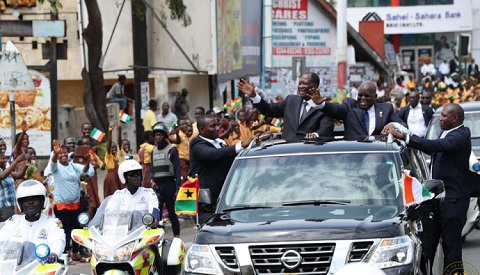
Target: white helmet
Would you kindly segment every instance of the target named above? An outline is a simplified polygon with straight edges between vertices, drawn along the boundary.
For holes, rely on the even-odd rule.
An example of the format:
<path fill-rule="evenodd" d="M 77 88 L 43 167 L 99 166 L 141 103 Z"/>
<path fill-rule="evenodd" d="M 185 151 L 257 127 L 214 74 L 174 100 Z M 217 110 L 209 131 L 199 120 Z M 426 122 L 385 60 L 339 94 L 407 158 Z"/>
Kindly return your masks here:
<path fill-rule="evenodd" d="M 48 200 L 47 191 L 43 184 L 36 180 L 30 179 L 25 181 L 24 181 L 17 187 L 16 194 L 16 198 L 17 206 L 23 211 L 20 205 L 19 200 L 19 199 L 28 197 L 39 196 L 43 196 L 44 198 L 44 202 L 43 209 L 45 209 L 46 208 L 48 204 Z"/>
<path fill-rule="evenodd" d="M 126 160 L 121 163 L 120 164 L 118 168 L 118 175 L 121 182 L 121 183 L 125 184 L 126 182 L 126 180 L 124 174 L 127 172 L 134 171 L 138 170 L 143 171 L 142 166 L 135 160 Z"/>
<path fill-rule="evenodd" d="M 353 274 L 360 275 L 385 275 L 385 273 L 380 269 L 372 265 L 366 264 L 368 263 L 359 262 L 357 263 L 350 263 L 345 265 L 338 270 L 335 274 L 336 275 L 349 275 Z"/>

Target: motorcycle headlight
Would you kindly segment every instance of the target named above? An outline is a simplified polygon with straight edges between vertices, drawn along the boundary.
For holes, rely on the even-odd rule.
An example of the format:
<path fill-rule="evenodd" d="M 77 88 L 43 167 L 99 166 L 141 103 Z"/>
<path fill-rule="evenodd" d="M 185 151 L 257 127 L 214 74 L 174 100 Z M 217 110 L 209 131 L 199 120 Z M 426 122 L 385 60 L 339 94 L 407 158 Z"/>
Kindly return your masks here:
<path fill-rule="evenodd" d="M 132 241 L 115 250 L 105 246 L 99 242 L 95 242 L 94 251 L 94 253 L 96 257 L 99 261 L 116 261 L 114 262 L 126 261 L 130 260 L 135 244 L 135 241 Z"/>
<path fill-rule="evenodd" d="M 380 242 L 378 246 L 367 261 L 368 262 L 380 268 L 386 268 L 404 265 L 408 264 L 412 262 L 414 252 L 412 242 L 408 236 L 402 236 L 402 237 L 383 239 Z"/>
<path fill-rule="evenodd" d="M 131 256 L 132 253 L 135 245 L 135 241 L 133 241 L 115 250 L 114 255 L 114 260 L 117 261 L 126 261 L 130 260 Z"/>
<path fill-rule="evenodd" d="M 106 261 L 111 253 L 112 252 L 111 249 L 110 249 L 99 242 L 95 241 L 93 251 L 96 258 L 100 261 Z"/>
<path fill-rule="evenodd" d="M 193 244 L 189 249 L 186 256 L 186 260 L 184 262 L 184 270 L 188 272 L 196 273 L 201 274 L 222 274 L 222 273 L 209 247 L 204 245 Z"/>

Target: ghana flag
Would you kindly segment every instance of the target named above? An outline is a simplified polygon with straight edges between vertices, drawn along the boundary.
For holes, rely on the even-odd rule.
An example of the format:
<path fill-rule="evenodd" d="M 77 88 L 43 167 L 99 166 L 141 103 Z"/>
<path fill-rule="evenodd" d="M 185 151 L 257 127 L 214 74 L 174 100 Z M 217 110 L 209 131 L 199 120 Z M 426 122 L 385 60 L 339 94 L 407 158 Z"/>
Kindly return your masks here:
<path fill-rule="evenodd" d="M 197 214 L 197 201 L 199 186 L 198 178 L 187 177 L 187 180 L 183 183 L 178 192 L 175 203 L 175 211 L 177 214 L 192 215 Z"/>

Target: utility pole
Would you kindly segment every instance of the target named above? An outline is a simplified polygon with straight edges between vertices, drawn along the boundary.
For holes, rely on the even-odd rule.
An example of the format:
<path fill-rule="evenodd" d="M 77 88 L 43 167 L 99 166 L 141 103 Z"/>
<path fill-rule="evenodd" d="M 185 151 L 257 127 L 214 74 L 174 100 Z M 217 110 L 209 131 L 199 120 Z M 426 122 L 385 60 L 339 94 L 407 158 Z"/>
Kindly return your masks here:
<path fill-rule="evenodd" d="M 141 109 L 142 105 L 141 88 L 141 83 L 144 82 L 148 83 L 148 51 L 147 44 L 146 21 L 145 11 L 146 13 L 146 7 L 143 1 L 131 1 L 132 30 L 133 48 L 133 54 L 134 86 L 135 116 L 136 140 L 137 148 L 143 141 L 143 125 L 141 119 Z M 142 10 L 144 11 L 140 17 L 138 10 Z"/>
<path fill-rule="evenodd" d="M 51 100 L 51 118 L 58 118 L 57 97 L 58 99 L 58 90 L 57 59 L 57 37 L 53 36 L 51 38 L 51 45 L 50 68 L 50 78 Z M 54 119 L 51 124 L 51 139 L 58 139 L 58 120 Z M 53 21 L 58 20 L 58 15 L 52 12 L 50 14 L 50 19 Z"/>

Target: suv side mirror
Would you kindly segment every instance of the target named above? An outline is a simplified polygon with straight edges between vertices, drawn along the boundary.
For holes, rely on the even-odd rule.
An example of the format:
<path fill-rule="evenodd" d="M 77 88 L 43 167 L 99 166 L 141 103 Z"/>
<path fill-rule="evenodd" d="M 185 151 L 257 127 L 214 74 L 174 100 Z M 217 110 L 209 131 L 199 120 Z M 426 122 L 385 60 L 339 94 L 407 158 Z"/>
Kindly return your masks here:
<path fill-rule="evenodd" d="M 198 202 L 204 204 L 211 205 L 212 203 L 212 199 L 210 190 L 206 188 L 200 188 L 199 191 L 199 195 Z"/>
<path fill-rule="evenodd" d="M 423 183 L 423 184 L 430 192 L 434 194 L 434 199 L 441 198 L 443 198 L 445 195 L 445 189 L 443 181 L 438 179 L 431 179 L 429 180 L 425 180 Z"/>

